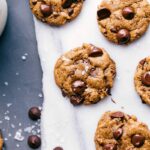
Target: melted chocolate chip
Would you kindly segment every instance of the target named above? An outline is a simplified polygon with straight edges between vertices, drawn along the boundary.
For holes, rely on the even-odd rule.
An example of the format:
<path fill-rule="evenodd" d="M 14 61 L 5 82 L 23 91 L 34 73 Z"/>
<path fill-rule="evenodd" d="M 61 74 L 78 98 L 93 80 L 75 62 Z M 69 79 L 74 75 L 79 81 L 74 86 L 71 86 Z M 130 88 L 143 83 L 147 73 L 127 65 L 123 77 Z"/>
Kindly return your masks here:
<path fill-rule="evenodd" d="M 69 8 L 68 11 L 69 16 L 71 16 L 74 12 L 75 11 L 71 8 Z"/>
<path fill-rule="evenodd" d="M 83 102 L 83 99 L 79 96 L 71 96 L 70 99 L 70 101 L 74 106 L 79 105 Z"/>
<path fill-rule="evenodd" d="M 83 93 L 86 87 L 85 83 L 84 82 L 80 80 L 75 80 L 77 81 L 73 82 L 72 87 L 73 92 L 77 93 L 75 94 L 79 94 Z"/>
<path fill-rule="evenodd" d="M 122 14 L 124 18 L 129 20 L 133 19 L 135 14 L 133 8 L 131 7 L 126 7 L 122 10 Z"/>
<path fill-rule="evenodd" d="M 35 120 L 37 120 L 41 118 L 41 110 L 37 107 L 32 107 L 31 109 L 30 107 L 28 114 L 30 118 L 30 119 Z"/>
<path fill-rule="evenodd" d="M 62 8 L 63 7 L 64 8 L 68 8 L 72 5 L 73 1 L 74 0 L 63 0 Z"/>
<path fill-rule="evenodd" d="M 63 150 L 63 148 L 61 147 L 57 147 L 52 150 Z"/>
<path fill-rule="evenodd" d="M 31 148 L 35 149 L 40 147 L 41 145 L 41 141 L 40 137 L 39 137 L 35 135 L 32 135 L 28 137 L 28 144 Z"/>
<path fill-rule="evenodd" d="M 111 113 L 111 115 L 110 115 L 112 119 L 117 118 L 124 118 L 124 113 L 119 111 L 117 112 Z"/>
<path fill-rule="evenodd" d="M 132 136 L 131 140 L 132 144 L 136 147 L 140 147 L 144 144 L 145 140 L 145 137 L 139 134 L 136 134 Z"/>
<path fill-rule="evenodd" d="M 92 68 L 90 71 L 90 75 L 93 77 L 98 77 L 96 76 L 100 75 L 100 71 L 99 68 Z"/>
<path fill-rule="evenodd" d="M 113 27 L 113 28 L 110 29 L 111 32 L 116 33 L 119 31 L 117 29 Z"/>
<path fill-rule="evenodd" d="M 122 29 L 118 31 L 117 35 L 118 43 L 121 44 L 125 44 L 129 42 L 130 38 L 130 32 L 126 29 Z"/>
<path fill-rule="evenodd" d="M 147 86 L 150 86 L 150 71 L 147 72 L 142 75 L 142 83 Z"/>
<path fill-rule="evenodd" d="M 37 2 L 37 0 L 32 0 L 32 4 L 35 5 Z"/>
<path fill-rule="evenodd" d="M 49 5 L 45 4 L 41 4 L 40 8 L 41 12 L 44 16 L 45 17 L 47 17 L 51 15 L 52 13 L 52 7 Z"/>
<path fill-rule="evenodd" d="M 91 46 L 91 50 L 89 54 L 90 57 L 99 57 L 103 55 L 103 53 L 102 49 L 98 48 L 94 46 Z"/>
<path fill-rule="evenodd" d="M 106 144 L 105 146 L 104 144 L 103 150 L 117 150 L 117 145 L 115 144 Z"/>
<path fill-rule="evenodd" d="M 120 139 L 123 133 L 123 129 L 121 128 L 118 129 L 113 132 L 113 135 L 116 140 Z"/>
<path fill-rule="evenodd" d="M 97 11 L 97 15 L 99 20 L 105 19 L 109 17 L 110 17 L 111 13 L 109 9 L 105 8 L 102 8 Z"/>
<path fill-rule="evenodd" d="M 144 59 L 142 59 L 139 63 L 142 65 L 144 65 L 146 61 L 145 57 Z"/>

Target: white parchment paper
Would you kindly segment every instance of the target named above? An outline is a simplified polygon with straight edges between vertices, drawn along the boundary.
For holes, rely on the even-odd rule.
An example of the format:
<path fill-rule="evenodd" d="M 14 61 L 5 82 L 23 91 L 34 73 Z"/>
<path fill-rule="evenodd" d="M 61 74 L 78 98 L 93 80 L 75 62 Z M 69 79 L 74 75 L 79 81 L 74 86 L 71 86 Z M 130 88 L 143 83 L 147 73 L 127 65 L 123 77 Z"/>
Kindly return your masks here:
<path fill-rule="evenodd" d="M 146 123 L 150 126 L 150 107 L 141 103 L 141 101 L 134 88 L 134 84 L 133 80 L 136 67 L 139 61 L 150 54 L 150 28 L 144 36 L 132 44 L 125 46 L 119 46 L 109 42 L 103 36 L 99 31 L 96 18 L 97 5 L 101 2 L 97 1 L 86 0 L 84 3 L 83 9 L 80 15 L 75 20 L 68 24 L 62 27 L 52 27 L 44 24 L 40 22 L 35 19 L 35 26 L 38 45 L 38 49 L 42 67 L 43 71 L 43 83 L 44 101 L 42 117 L 42 150 L 53 150 L 54 147 L 58 146 L 62 146 L 66 150 L 95 150 L 94 139 L 94 135 L 97 124 L 101 116 L 105 111 L 112 110 L 121 110 L 129 114 L 133 114 L 137 116 L 140 120 Z M 61 92 L 55 83 L 53 74 L 54 68 L 55 63 L 57 59 L 62 53 L 71 49 L 82 45 L 82 43 L 91 43 L 97 46 L 105 48 L 117 64 L 117 75 L 114 86 L 112 90 L 112 98 L 116 101 L 116 104 L 112 103 L 111 97 L 108 97 L 102 101 L 95 105 L 85 106 L 73 107 L 68 100 L 61 95 Z"/>

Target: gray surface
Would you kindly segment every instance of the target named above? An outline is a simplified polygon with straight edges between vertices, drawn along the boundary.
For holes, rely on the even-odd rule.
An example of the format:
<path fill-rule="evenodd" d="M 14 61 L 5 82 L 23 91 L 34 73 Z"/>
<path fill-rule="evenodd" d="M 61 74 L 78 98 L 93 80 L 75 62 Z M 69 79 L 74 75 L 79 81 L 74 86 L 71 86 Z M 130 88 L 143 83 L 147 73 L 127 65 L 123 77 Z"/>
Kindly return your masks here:
<path fill-rule="evenodd" d="M 28 0 L 7 0 L 9 12 L 7 24 L 4 33 L 0 39 L 0 126 L 3 130 L 4 138 L 9 138 L 5 140 L 6 150 L 26 150 L 30 149 L 27 144 L 27 136 L 30 134 L 22 132 L 25 138 L 22 142 L 15 141 L 13 137 L 17 129 L 25 129 L 28 126 L 36 124 L 28 118 L 28 109 L 32 106 L 42 106 L 42 98 L 38 96 L 41 92 L 42 82 L 41 84 L 42 73 L 41 69 L 37 50 L 33 20 L 31 12 L 29 8 Z M 20 58 L 26 53 L 28 54 L 26 61 L 24 61 Z M 12 103 L 12 106 L 8 108 L 7 105 L 8 103 Z M 11 128 L 11 124 L 15 124 L 15 129 Z M 8 133 L 12 133 L 12 137 L 8 137 Z M 17 148 L 16 144 L 19 144 L 20 148 Z M 11 117 L 8 121 L 6 116 Z M 10 112 L 7 116 L 7 109 Z M 8 86 L 4 84 L 8 81 Z M 20 128 L 19 123 L 23 124 Z M 16 115 L 16 119 L 14 118 Z"/>

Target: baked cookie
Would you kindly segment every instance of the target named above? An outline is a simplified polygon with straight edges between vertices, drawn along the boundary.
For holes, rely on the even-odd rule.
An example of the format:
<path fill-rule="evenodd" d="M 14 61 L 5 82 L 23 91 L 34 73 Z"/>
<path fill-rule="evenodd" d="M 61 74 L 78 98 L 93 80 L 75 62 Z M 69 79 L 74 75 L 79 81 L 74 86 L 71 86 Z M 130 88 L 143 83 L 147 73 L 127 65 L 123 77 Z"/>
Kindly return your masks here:
<path fill-rule="evenodd" d="M 0 150 L 3 150 L 3 140 L 2 131 L 0 129 Z"/>
<path fill-rule="evenodd" d="M 72 50 L 66 53 L 59 58 L 55 66 L 54 75 L 55 73 L 55 79 L 57 84 L 61 89 L 64 95 L 69 96 L 70 100 L 73 105 L 77 105 L 82 103 L 85 104 L 91 104 L 96 103 L 102 99 L 110 94 L 110 90 L 113 85 L 114 80 L 116 73 L 116 67 L 114 61 L 113 61 L 105 50 L 101 48 L 95 47 L 94 45 L 90 44 L 83 44 L 83 46 Z"/>
<path fill-rule="evenodd" d="M 30 0 L 30 6 L 33 13 L 38 19 L 51 25 L 61 25 L 65 24 L 65 23 L 70 21 L 76 17 L 80 12 L 82 8 L 83 2 L 83 0 Z"/>
<path fill-rule="evenodd" d="M 103 0 L 101 4 L 98 6 L 97 17 L 99 28 L 106 38 L 115 43 L 120 44 L 127 44 L 137 39 L 143 35 L 146 31 L 149 25 L 150 17 L 150 6 L 147 0 Z"/>
<path fill-rule="evenodd" d="M 135 116 L 130 116 L 124 113 L 119 111 L 115 112 L 111 112 L 109 111 L 104 114 L 98 124 L 98 126 L 96 131 L 95 138 L 96 150 L 146 150 L 150 149 L 150 132 L 147 126 L 143 123 L 139 122 Z"/>
<path fill-rule="evenodd" d="M 144 103 L 150 104 L 150 56 L 146 58 L 142 60 L 141 60 L 137 67 L 137 68 L 134 79 L 135 87 L 137 92 L 140 96 L 142 100 L 143 104 Z"/>

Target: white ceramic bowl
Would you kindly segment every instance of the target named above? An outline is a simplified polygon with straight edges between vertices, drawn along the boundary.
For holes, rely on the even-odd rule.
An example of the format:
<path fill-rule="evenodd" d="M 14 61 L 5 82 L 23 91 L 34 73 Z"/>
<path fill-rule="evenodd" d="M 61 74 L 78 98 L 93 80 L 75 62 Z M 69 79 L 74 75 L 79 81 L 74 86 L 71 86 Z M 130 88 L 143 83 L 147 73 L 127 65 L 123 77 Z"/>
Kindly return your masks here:
<path fill-rule="evenodd" d="M 8 14 L 7 9 L 7 4 L 6 0 L 0 0 L 0 35 L 1 35 L 4 29 L 6 23 L 7 17 L 7 12 Z"/>

